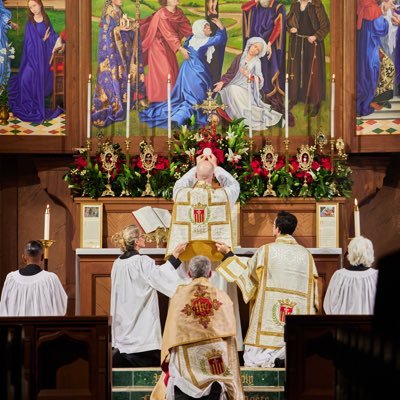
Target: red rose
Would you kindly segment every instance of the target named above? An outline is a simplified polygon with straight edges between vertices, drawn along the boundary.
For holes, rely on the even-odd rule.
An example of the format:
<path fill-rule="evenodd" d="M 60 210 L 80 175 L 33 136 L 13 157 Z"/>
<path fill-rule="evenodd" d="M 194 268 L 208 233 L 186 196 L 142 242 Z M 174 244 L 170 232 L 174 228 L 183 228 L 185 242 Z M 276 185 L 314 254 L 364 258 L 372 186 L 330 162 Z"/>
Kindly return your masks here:
<path fill-rule="evenodd" d="M 314 170 L 318 170 L 320 168 L 320 164 L 316 161 L 313 161 L 311 165 L 311 168 Z"/>
<path fill-rule="evenodd" d="M 76 159 L 75 164 L 78 170 L 82 170 L 87 167 L 87 161 L 85 157 L 81 156 L 80 156 Z"/>
<path fill-rule="evenodd" d="M 285 161 L 284 157 L 280 156 L 280 158 L 279 156 L 277 162 L 275 166 L 275 170 L 278 170 L 285 166 Z"/>
<path fill-rule="evenodd" d="M 331 161 L 329 157 L 325 157 L 321 158 L 321 164 L 323 168 L 330 171 L 331 169 Z"/>
<path fill-rule="evenodd" d="M 266 175 L 267 177 L 267 170 L 265 170 L 262 166 L 260 161 L 256 159 L 253 159 L 253 160 L 250 164 L 251 167 L 253 172 L 252 175 L 253 176 L 257 175 L 265 177 Z"/>

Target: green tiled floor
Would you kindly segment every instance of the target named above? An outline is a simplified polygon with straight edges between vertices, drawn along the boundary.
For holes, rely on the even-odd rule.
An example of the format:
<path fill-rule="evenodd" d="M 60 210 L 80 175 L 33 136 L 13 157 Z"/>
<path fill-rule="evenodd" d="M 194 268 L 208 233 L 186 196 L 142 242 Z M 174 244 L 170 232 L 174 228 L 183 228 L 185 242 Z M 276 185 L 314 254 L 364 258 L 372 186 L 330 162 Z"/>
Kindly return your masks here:
<path fill-rule="evenodd" d="M 149 400 L 152 389 L 158 380 L 161 373 L 160 368 L 143 368 L 139 369 L 114 369 L 112 374 L 113 386 L 112 400 Z M 241 367 L 242 377 L 242 381 L 246 396 L 246 400 L 284 400 L 284 390 L 285 370 L 277 368 L 266 369 L 262 368 L 249 368 Z"/>

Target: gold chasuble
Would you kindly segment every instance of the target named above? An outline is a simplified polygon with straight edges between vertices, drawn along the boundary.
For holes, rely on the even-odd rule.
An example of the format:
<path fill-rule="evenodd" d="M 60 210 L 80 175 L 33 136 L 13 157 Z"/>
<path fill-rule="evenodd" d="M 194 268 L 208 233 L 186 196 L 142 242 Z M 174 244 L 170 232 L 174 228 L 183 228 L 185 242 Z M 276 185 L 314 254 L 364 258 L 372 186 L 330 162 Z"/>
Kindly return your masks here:
<path fill-rule="evenodd" d="M 183 261 L 187 261 L 193 256 L 197 254 L 201 254 L 208 257 L 213 261 L 218 261 L 222 259 L 222 255 L 215 250 L 214 241 L 223 242 L 232 248 L 233 240 L 229 199 L 224 189 L 219 187 L 215 189 L 203 182 L 199 182 L 192 188 L 184 188 L 180 189 L 176 197 L 173 208 L 171 225 L 168 236 L 168 242 L 166 252 L 166 259 L 170 256 L 177 245 L 184 242 L 189 242 L 187 249 L 179 258 Z"/>
<path fill-rule="evenodd" d="M 291 314 L 314 314 L 318 308 L 317 272 L 312 255 L 307 249 L 297 243 L 291 235 L 280 235 L 275 242 L 261 247 L 255 253 L 251 259 L 247 258 L 234 256 L 227 259 L 216 269 L 228 282 L 236 282 L 242 292 L 245 303 L 251 302 L 251 316 L 248 330 L 244 343 L 253 346 L 271 349 L 280 349 L 284 344 L 284 332 L 285 316 Z"/>
<path fill-rule="evenodd" d="M 187 285 L 180 285 L 170 300 L 167 318 L 163 335 L 161 355 L 162 368 L 164 372 L 167 371 L 170 358 L 170 351 L 174 350 L 177 361 L 174 365 L 178 370 L 179 377 L 185 379 L 189 384 L 201 389 L 205 388 L 215 381 L 224 384 L 227 392 L 227 398 L 233 400 L 243 400 L 244 396 L 241 381 L 240 368 L 236 344 L 236 326 L 232 301 L 226 293 L 216 288 L 205 278 L 197 278 Z M 165 385 L 163 381 L 164 373 L 152 394 L 151 399 L 164 399 L 165 393 Z"/>

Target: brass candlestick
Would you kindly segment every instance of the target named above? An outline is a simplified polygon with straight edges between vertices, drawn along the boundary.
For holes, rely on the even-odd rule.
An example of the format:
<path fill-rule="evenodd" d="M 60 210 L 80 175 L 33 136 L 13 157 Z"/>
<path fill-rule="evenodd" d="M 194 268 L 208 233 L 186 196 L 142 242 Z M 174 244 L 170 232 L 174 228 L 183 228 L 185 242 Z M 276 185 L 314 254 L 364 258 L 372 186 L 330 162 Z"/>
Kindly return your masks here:
<path fill-rule="evenodd" d="M 125 139 L 126 158 L 126 164 L 129 168 L 130 164 L 130 156 L 129 152 L 130 146 L 130 139 L 126 138 L 128 139 Z"/>
<path fill-rule="evenodd" d="M 44 239 L 40 239 L 39 241 L 42 245 L 44 249 L 44 268 L 47 272 L 48 268 L 49 248 L 51 247 L 54 242 L 55 244 L 55 240 Z"/>
<path fill-rule="evenodd" d="M 163 227 L 165 228 L 158 227 L 154 232 L 152 232 L 145 234 L 144 235 L 145 240 L 147 243 L 156 242 L 156 247 L 158 248 L 164 244 L 167 243 L 168 235 L 168 228 Z"/>
<path fill-rule="evenodd" d="M 250 138 L 248 139 L 249 143 L 249 154 L 250 162 L 252 162 L 253 158 L 253 149 L 254 139 L 252 138 Z"/>
<path fill-rule="evenodd" d="M 171 138 L 168 138 L 167 142 L 168 146 L 168 159 L 170 162 L 172 158 L 172 154 L 171 150 L 173 141 L 172 142 Z"/>
<path fill-rule="evenodd" d="M 331 168 L 331 173 L 333 173 L 334 169 L 334 156 L 335 140 L 336 139 L 332 138 L 330 140 L 330 150 Z"/>
<path fill-rule="evenodd" d="M 288 138 L 286 138 L 284 139 L 285 151 L 285 166 L 286 170 L 288 170 L 288 166 L 289 162 L 288 164 L 289 150 L 289 144 L 290 142 Z"/>

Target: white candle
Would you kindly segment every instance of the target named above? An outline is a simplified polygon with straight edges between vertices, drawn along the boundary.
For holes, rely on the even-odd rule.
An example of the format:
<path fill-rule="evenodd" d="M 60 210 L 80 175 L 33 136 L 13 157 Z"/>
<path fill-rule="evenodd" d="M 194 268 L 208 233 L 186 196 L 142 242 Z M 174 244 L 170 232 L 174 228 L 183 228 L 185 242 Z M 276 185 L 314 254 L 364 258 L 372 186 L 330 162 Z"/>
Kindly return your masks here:
<path fill-rule="evenodd" d="M 88 82 L 87 95 L 87 139 L 90 139 L 91 135 L 91 74 L 89 74 Z"/>
<path fill-rule="evenodd" d="M 171 122 L 171 81 L 170 74 L 168 74 L 167 85 L 167 102 L 168 124 L 168 139 L 171 139 L 172 135 Z"/>
<path fill-rule="evenodd" d="M 360 236 L 360 214 L 357 199 L 355 199 L 354 202 L 354 227 L 355 237 Z"/>
<path fill-rule="evenodd" d="M 45 211 L 44 220 L 44 240 L 49 240 L 50 236 L 50 208 L 48 204 Z"/>
<path fill-rule="evenodd" d="M 253 135 L 252 132 L 252 98 L 251 79 L 251 74 L 249 74 L 248 79 L 248 92 L 249 100 L 248 98 L 249 117 L 249 138 L 251 139 Z"/>
<path fill-rule="evenodd" d="M 131 94 L 131 74 L 128 74 L 127 91 L 127 96 L 126 115 L 126 136 L 127 140 L 129 138 L 130 126 L 130 114 Z"/>
<path fill-rule="evenodd" d="M 333 73 L 331 83 L 331 111 L 330 115 L 331 123 L 331 139 L 334 139 L 334 117 L 335 99 L 335 76 Z"/>
<path fill-rule="evenodd" d="M 289 76 L 290 75 L 286 74 L 285 87 L 285 138 L 288 139 L 289 137 Z"/>

